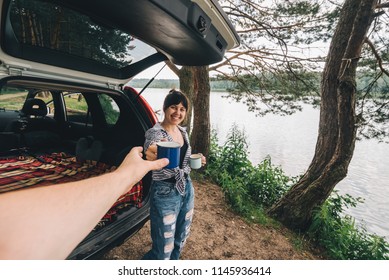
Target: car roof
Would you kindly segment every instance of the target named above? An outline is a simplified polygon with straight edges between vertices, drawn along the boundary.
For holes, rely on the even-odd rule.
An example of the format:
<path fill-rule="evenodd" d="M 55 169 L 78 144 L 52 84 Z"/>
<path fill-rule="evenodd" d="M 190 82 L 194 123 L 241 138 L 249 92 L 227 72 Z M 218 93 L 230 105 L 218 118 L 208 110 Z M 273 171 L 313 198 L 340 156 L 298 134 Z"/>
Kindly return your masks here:
<path fill-rule="evenodd" d="M 69 81 L 81 79 L 89 83 L 112 85 L 124 84 L 138 73 L 155 64 L 168 59 L 176 64 L 194 66 L 212 64 L 222 60 L 226 51 L 239 45 L 239 38 L 231 23 L 216 0 L 139 0 L 133 1 L 117 0 L 113 1 L 99 0 L 50 0 L 0 0 L 2 8 L 1 19 L 1 49 L 0 56 L 2 63 L 3 73 L 8 74 L 21 73 L 28 76 L 40 75 L 55 78 L 65 78 Z M 46 32 L 52 32 L 47 36 L 47 46 L 39 40 L 39 36 L 27 36 L 28 30 L 31 26 L 26 27 L 24 21 L 18 22 L 21 15 L 28 16 L 24 10 L 35 9 L 33 20 L 40 15 L 45 19 L 52 15 L 68 17 L 67 29 L 71 26 L 70 22 L 75 13 L 83 15 L 87 25 L 91 28 L 94 35 L 81 46 L 82 40 L 78 40 L 77 45 L 61 47 L 71 34 L 75 34 L 83 28 L 76 26 L 62 33 L 64 38 L 60 38 L 58 44 L 53 47 L 52 39 L 57 33 L 54 25 L 42 27 L 42 23 L 35 28 L 42 28 L 42 32 L 34 32 L 40 35 Z M 102 45 L 110 44 L 114 45 L 117 41 L 106 39 L 107 34 L 114 34 L 119 31 L 126 35 L 131 43 L 126 54 L 122 50 L 120 55 L 108 53 L 111 47 Z M 101 46 L 95 46 L 97 50 L 104 48 L 105 59 L 94 60 L 95 56 L 84 57 L 85 49 L 90 47 L 92 41 L 98 41 L 100 34 L 96 31 L 101 31 Z M 122 61 L 110 61 L 116 56 Z M 57 21 L 62 24 L 67 20 L 62 19 Z M 76 48 L 80 49 L 78 53 L 73 52 Z M 25 6 L 23 11 L 19 6 Z"/>

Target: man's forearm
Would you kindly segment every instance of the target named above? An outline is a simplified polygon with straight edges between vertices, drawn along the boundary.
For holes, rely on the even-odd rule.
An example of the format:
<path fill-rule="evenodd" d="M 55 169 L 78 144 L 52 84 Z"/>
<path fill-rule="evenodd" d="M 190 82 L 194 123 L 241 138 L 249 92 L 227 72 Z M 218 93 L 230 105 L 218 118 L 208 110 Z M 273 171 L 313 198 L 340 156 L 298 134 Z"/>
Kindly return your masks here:
<path fill-rule="evenodd" d="M 114 172 L 85 180 L 52 186 L 35 188 L 7 193 L 0 195 L 0 259 L 65 259 L 82 239 L 91 231 L 101 218 L 121 195 L 125 193 L 149 171 L 161 169 L 168 164 L 168 159 L 161 159 L 154 161 L 147 161 L 142 159 L 142 147 L 134 147 Z"/>
<path fill-rule="evenodd" d="M 23 258 L 44 259 L 64 259 L 81 240 L 93 229 L 97 222 L 109 209 L 120 195 L 125 192 L 128 186 L 120 173 L 111 173 L 81 181 L 7 193 L 0 196 L 0 213 L 9 213 L 3 217 L 0 232 L 0 258 L 17 259 Z M 1 240 L 8 240 L 2 243 Z"/>

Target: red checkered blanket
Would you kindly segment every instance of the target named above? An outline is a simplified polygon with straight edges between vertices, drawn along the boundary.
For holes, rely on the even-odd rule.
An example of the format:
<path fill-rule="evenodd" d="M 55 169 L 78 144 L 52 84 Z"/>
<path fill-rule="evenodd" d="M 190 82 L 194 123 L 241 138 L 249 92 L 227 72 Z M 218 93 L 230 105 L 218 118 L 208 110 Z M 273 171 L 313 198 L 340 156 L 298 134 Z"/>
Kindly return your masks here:
<path fill-rule="evenodd" d="M 76 160 L 74 156 L 63 153 L 53 153 L 49 155 L 35 156 L 22 156 L 12 157 L 4 159 L 0 159 L 0 193 L 30 187 L 34 187 L 43 186 L 79 180 L 92 177 L 112 171 L 117 168 L 100 162 L 88 161 L 81 162 Z M 117 214 L 127 207 L 132 206 L 140 207 L 143 187 L 141 181 L 127 193 L 121 196 L 98 224 L 97 228 L 105 225 L 113 220 Z"/>
<path fill-rule="evenodd" d="M 35 156 L 20 156 L 4 159 L 0 159 L 0 193 L 23 188 L 42 186 L 80 180 L 109 172 L 115 169 L 115 167 L 101 163 L 89 161 L 81 162 L 77 161 L 75 157 L 64 153 L 54 153 L 49 155 Z"/>

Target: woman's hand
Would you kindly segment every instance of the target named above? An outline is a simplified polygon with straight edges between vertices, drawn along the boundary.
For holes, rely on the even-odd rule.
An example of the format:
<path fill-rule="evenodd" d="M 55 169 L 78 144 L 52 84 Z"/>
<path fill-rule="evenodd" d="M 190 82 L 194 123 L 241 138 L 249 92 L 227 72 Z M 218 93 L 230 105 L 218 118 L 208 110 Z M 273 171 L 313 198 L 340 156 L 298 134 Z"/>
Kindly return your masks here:
<path fill-rule="evenodd" d="M 152 144 L 152 146 L 151 144 L 147 150 L 146 149 L 145 155 L 147 160 L 152 161 L 156 160 L 157 158 L 157 146 L 156 144 Z"/>
<path fill-rule="evenodd" d="M 165 158 L 157 160 L 155 155 L 155 161 L 150 161 L 142 159 L 142 153 L 143 147 L 135 147 L 131 149 L 131 150 L 117 169 L 116 172 L 121 174 L 125 174 L 124 177 L 127 178 L 130 187 L 140 180 L 141 180 L 144 175 L 148 172 L 153 170 L 157 170 L 161 169 L 167 165 L 169 161 Z"/>
<path fill-rule="evenodd" d="M 145 155 L 147 160 L 152 161 L 157 160 L 157 145 L 155 144 L 151 144 L 147 150 L 146 149 Z M 169 140 L 165 138 L 163 138 L 159 141 L 164 142 Z"/>
<path fill-rule="evenodd" d="M 206 164 L 206 157 L 201 153 L 198 154 L 202 156 L 201 157 L 202 166 L 205 166 Z"/>

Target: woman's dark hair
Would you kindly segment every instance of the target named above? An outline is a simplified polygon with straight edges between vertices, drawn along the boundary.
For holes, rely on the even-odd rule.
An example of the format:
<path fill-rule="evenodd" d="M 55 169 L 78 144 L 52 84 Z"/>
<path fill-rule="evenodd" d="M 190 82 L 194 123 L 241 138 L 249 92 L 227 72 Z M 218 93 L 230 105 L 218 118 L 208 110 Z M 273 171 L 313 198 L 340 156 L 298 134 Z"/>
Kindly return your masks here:
<path fill-rule="evenodd" d="M 179 105 L 181 102 L 187 111 L 189 110 L 189 101 L 187 97 L 181 92 L 177 90 L 173 89 L 171 90 L 170 90 L 168 94 L 165 98 L 163 105 L 163 111 L 164 111 L 169 107 L 172 105 Z"/>

